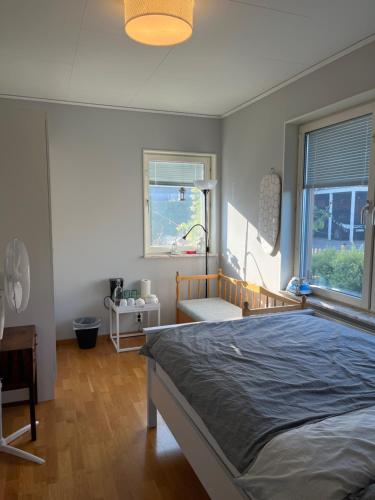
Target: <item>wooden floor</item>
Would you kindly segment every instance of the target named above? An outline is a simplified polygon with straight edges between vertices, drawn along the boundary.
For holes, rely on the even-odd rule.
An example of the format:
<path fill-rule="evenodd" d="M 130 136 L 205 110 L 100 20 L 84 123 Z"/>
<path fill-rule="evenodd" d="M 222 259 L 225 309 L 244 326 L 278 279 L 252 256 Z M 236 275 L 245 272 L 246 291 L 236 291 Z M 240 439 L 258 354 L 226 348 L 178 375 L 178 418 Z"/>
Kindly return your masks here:
<path fill-rule="evenodd" d="M 134 352 L 117 354 L 107 338 L 101 338 L 95 349 L 86 351 L 79 350 L 75 343 L 60 344 L 57 351 L 58 367 L 56 390 L 56 400 L 39 404 L 37 408 L 37 415 L 40 422 L 37 441 L 31 444 L 29 436 L 23 437 L 16 442 L 19 447 L 39 455 L 48 461 L 42 466 L 24 462 L 10 456 L 0 455 L 0 500 L 20 499 L 67 500 L 115 499 L 134 500 L 207 500 L 208 497 L 163 421 L 159 421 L 157 430 L 146 431 L 146 375 L 144 359 Z M 27 406 L 4 408 L 4 429 L 6 435 L 27 423 Z"/>

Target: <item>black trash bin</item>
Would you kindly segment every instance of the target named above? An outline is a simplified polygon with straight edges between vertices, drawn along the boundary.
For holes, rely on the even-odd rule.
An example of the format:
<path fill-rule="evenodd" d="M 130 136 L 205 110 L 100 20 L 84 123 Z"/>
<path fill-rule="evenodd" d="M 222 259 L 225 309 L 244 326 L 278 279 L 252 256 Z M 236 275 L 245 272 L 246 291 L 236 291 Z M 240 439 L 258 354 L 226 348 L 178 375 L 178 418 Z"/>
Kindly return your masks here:
<path fill-rule="evenodd" d="M 95 348 L 96 344 L 98 332 L 101 324 L 101 319 L 93 317 L 83 317 L 77 319 L 73 321 L 73 328 L 76 334 L 78 343 L 80 349 L 86 349 Z"/>

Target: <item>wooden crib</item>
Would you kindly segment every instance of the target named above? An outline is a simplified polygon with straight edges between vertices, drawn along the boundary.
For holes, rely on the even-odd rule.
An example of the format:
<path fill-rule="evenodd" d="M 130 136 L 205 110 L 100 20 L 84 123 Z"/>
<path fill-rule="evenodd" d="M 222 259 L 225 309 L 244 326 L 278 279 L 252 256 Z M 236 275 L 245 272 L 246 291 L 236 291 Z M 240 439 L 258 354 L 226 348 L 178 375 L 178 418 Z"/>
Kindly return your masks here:
<path fill-rule="evenodd" d="M 305 308 L 305 296 L 299 301 L 271 291 L 261 286 L 226 276 L 219 268 L 218 274 L 183 276 L 176 273 L 176 307 L 177 323 L 185 323 L 189 322 L 231 319 L 237 319 L 244 316 L 292 311 Z"/>

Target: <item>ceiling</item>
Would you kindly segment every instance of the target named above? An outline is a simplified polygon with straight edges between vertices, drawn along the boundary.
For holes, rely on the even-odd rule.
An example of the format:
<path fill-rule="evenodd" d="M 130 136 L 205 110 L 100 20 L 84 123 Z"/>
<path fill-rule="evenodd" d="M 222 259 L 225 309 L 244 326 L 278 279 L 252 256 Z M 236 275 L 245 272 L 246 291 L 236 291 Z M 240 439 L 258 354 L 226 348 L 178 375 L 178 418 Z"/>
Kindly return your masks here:
<path fill-rule="evenodd" d="M 317 64 L 375 33 L 375 0 L 196 0 L 194 34 L 186 44 L 170 48 L 161 48 L 142 46 L 128 39 L 123 30 L 123 0 L 0 0 L 0 94 L 88 104 L 220 116 Z"/>

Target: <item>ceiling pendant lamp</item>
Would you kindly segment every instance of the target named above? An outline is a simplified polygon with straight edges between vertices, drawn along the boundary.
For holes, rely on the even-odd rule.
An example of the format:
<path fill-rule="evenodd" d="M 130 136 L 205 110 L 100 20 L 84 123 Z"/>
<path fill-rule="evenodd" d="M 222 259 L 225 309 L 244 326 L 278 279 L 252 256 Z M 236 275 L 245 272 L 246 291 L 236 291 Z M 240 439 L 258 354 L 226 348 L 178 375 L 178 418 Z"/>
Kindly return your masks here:
<path fill-rule="evenodd" d="M 193 20 L 194 0 L 124 0 L 125 14 L 125 30 L 128 36 L 139 43 L 156 46 L 169 46 L 178 44 L 183 42 L 191 37 L 193 28 Z"/>

